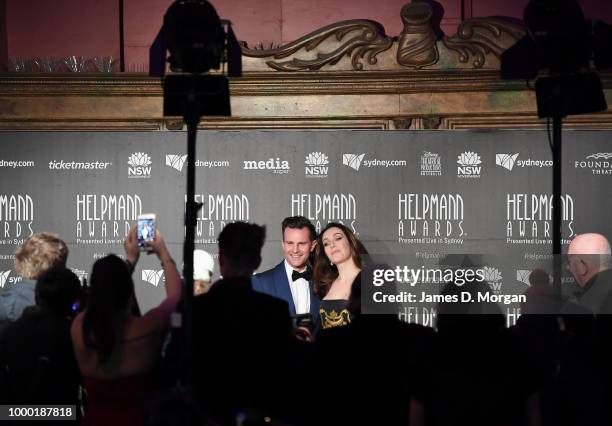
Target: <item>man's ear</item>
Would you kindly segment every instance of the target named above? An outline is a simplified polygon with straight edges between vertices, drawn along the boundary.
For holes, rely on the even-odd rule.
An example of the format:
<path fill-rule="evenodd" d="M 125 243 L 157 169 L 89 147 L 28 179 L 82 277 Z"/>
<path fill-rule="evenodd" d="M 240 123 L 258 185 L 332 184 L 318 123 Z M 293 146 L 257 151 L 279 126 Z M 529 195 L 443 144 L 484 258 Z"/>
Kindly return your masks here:
<path fill-rule="evenodd" d="M 313 240 L 311 244 L 310 251 L 311 254 L 315 249 L 317 244 L 317 240 Z"/>

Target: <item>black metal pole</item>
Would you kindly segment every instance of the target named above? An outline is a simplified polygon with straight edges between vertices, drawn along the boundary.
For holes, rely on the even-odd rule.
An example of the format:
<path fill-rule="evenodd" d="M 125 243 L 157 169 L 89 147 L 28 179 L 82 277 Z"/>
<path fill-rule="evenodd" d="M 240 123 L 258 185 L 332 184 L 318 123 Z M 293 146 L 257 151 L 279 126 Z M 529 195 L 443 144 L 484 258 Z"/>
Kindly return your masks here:
<path fill-rule="evenodd" d="M 553 157 L 553 248 L 553 265 L 554 289 L 557 295 L 561 295 L 561 269 L 562 261 L 561 257 L 562 219 L 562 209 L 563 207 L 562 198 L 562 117 L 559 113 L 553 117 L 553 145 L 552 149 Z"/>
<path fill-rule="evenodd" d="M 187 141 L 187 184 L 185 218 L 185 236 L 183 258 L 183 287 L 182 291 L 183 309 L 182 323 L 183 341 L 181 357 L 183 374 L 183 383 L 188 386 L 191 384 L 192 370 L 192 323 L 193 313 L 192 309 L 193 299 L 193 258 L 196 221 L 199 205 L 195 201 L 195 165 L 196 147 L 197 127 L 199 120 L 198 110 L 195 101 L 195 92 L 188 93 L 187 110 L 184 118 L 187 125 L 188 136 Z"/>

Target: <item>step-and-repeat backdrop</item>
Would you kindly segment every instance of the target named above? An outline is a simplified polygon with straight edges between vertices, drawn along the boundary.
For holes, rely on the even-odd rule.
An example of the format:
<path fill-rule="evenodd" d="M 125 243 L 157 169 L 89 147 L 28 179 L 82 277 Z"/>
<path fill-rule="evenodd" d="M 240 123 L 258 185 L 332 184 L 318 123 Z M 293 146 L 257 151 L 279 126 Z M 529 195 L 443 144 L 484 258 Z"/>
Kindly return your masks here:
<path fill-rule="evenodd" d="M 378 256 L 386 262 L 421 267 L 439 262 L 453 253 L 485 267 L 486 280 L 494 293 L 527 290 L 529 272 L 543 260 L 550 259 L 552 231 L 552 165 L 548 134 L 543 131 L 209 131 L 198 133 L 196 168 L 196 199 L 204 204 L 197 221 L 196 247 L 217 254 L 216 237 L 227 222 L 242 220 L 266 225 L 268 232 L 261 271 L 276 264 L 282 259 L 280 223 L 285 216 L 305 215 L 320 229 L 330 221 L 341 221 L 355 232 L 373 257 Z M 139 213 L 157 213 L 157 223 L 180 267 L 182 259 L 183 225 L 186 178 L 186 134 L 182 132 L 0 132 L 0 288 L 18 284 L 20 279 L 14 268 L 14 252 L 25 238 L 38 231 L 56 232 L 70 246 L 69 267 L 86 278 L 95 260 L 109 253 L 123 254 L 122 240 Z M 611 237 L 612 133 L 600 131 L 565 131 L 564 136 L 562 218 L 563 248 L 573 236 L 585 232 L 599 232 Z M 153 256 L 142 256 L 134 276 L 139 301 L 146 311 L 164 298 L 162 268 Z M 566 291 L 572 291 L 574 284 L 566 277 Z"/>

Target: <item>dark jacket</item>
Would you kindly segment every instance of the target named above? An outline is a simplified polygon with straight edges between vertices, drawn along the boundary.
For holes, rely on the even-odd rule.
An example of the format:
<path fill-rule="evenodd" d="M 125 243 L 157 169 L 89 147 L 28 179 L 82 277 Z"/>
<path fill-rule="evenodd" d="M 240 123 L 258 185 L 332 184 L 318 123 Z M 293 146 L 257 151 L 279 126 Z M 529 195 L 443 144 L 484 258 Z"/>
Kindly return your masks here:
<path fill-rule="evenodd" d="M 217 281 L 208 293 L 194 298 L 193 311 L 193 359 L 194 387 L 196 398 L 212 416 L 222 423 L 232 420 L 236 413 L 246 407 L 254 407 L 263 411 L 273 410 L 286 390 L 282 379 L 288 375 L 289 363 L 289 349 L 292 339 L 292 325 L 286 302 L 252 290 L 250 278 L 232 278 Z"/>
<path fill-rule="evenodd" d="M 7 327 L 0 341 L 0 397 L 2 404 L 78 404 L 78 388 L 81 382 L 81 377 L 75 357 L 70 334 L 70 320 L 51 311 L 35 306 L 26 309 L 21 317 Z"/>

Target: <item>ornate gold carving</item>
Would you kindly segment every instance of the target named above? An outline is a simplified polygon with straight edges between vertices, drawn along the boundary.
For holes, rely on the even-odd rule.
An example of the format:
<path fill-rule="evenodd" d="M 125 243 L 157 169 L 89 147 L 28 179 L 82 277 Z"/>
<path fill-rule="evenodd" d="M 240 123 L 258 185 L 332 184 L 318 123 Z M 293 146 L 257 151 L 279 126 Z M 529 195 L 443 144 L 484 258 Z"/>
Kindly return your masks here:
<path fill-rule="evenodd" d="M 488 18 L 475 18 L 467 20 L 459 25 L 457 34 L 453 36 L 444 38 L 442 42 L 449 49 L 459 54 L 459 62 L 466 63 L 473 57 L 472 64 L 474 68 L 481 68 L 485 63 L 487 54 L 491 53 L 499 59 L 504 51 L 525 35 L 525 31 L 524 26 L 511 19 L 497 18 L 490 17 Z"/>
<path fill-rule="evenodd" d="M 431 19 L 433 15 L 432 6 L 428 3 L 420 2 L 406 4 L 401 11 L 401 17 L 404 24 L 404 28 L 399 38 L 397 52 L 397 62 L 403 66 L 416 69 L 435 64 L 439 59 L 439 55 L 436 43 L 437 37 L 435 32 L 431 24 Z"/>
<path fill-rule="evenodd" d="M 372 20 L 348 20 L 326 26 L 284 46 L 266 49 L 262 44 L 250 49 L 243 44 L 243 54 L 246 58 L 244 69 L 262 71 L 271 69 L 284 72 L 343 71 L 422 69 L 465 69 L 469 61 L 472 68 L 498 69 L 501 53 L 526 34 L 524 27 L 519 21 L 509 18 L 491 17 L 470 19 L 459 25 L 457 34 L 439 39 L 433 24 L 434 8 L 428 1 L 414 0 L 401 8 L 401 18 L 405 27 L 397 38 L 387 37 L 382 25 Z M 350 57 L 350 63 L 341 60 L 346 57 Z"/>
<path fill-rule="evenodd" d="M 242 51 L 244 56 L 256 58 L 264 58 L 272 56 L 275 60 L 267 60 L 265 64 L 278 71 L 313 71 L 318 70 L 327 65 L 334 66 L 345 56 L 350 57 L 353 70 L 363 70 L 363 60 L 372 65 L 377 63 L 376 55 L 392 47 L 393 39 L 385 35 L 383 27 L 377 22 L 369 20 L 347 20 L 324 27 L 282 47 L 268 50 L 250 49 L 244 44 Z M 333 44 L 333 50 L 327 53 L 317 52 L 315 58 L 305 59 L 294 57 L 286 62 L 278 60 L 290 57 L 300 51 L 311 52 L 325 42 L 327 42 L 326 47 Z M 335 37 L 336 42 L 330 43 L 331 37 Z"/>

